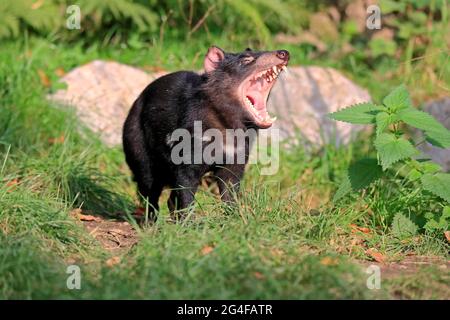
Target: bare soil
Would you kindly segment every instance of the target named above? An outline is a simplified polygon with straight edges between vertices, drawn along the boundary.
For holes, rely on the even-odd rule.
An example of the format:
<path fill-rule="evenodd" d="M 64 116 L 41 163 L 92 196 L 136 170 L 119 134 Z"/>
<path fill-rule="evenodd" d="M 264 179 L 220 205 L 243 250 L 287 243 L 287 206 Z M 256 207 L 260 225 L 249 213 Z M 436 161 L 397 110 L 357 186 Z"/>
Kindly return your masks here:
<path fill-rule="evenodd" d="M 90 235 L 94 237 L 105 249 L 113 253 L 124 253 L 132 247 L 138 242 L 138 238 L 136 230 L 129 223 L 125 221 L 109 220 L 105 220 L 101 218 L 97 218 L 96 220 L 90 221 L 83 221 L 83 223 Z"/>

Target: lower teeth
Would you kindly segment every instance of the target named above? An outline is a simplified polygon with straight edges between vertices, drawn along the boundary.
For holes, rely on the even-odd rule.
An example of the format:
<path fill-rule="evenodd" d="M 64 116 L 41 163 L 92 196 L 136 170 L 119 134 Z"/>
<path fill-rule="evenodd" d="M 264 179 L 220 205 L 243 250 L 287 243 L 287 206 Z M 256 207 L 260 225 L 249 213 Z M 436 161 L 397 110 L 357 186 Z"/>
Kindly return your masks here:
<path fill-rule="evenodd" d="M 278 118 L 274 117 L 270 117 L 267 113 L 264 118 L 258 117 L 260 119 L 264 122 L 273 122 Z M 246 96 L 245 100 L 247 105 L 251 107 L 255 110 L 257 109 L 255 107 L 250 100 Z"/>

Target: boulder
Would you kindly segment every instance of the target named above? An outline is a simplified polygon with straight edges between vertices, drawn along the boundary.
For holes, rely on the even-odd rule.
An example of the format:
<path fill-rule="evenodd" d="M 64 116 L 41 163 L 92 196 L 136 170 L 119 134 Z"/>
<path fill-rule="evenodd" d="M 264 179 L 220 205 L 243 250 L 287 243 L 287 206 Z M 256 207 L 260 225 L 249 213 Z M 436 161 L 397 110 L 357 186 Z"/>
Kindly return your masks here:
<path fill-rule="evenodd" d="M 48 97 L 62 105 L 74 107 L 77 115 L 84 124 L 94 132 L 98 133 L 103 142 L 110 146 L 119 145 L 121 141 L 122 127 L 128 112 L 133 102 L 147 85 L 162 74 L 149 74 L 139 69 L 115 62 L 95 60 L 85 65 L 76 68 L 65 75 L 61 80 L 67 85 L 66 89 L 59 90 Z"/>
<path fill-rule="evenodd" d="M 310 143 L 319 144 L 329 142 L 339 144 L 348 142 L 353 134 L 363 127 L 333 121 L 327 118 L 326 114 L 355 103 L 365 102 L 371 100 L 368 92 L 356 85 L 337 71 L 331 68 L 313 67 L 289 67 L 289 74 L 282 74 L 273 89 L 269 101 L 269 112 L 279 118 L 273 128 L 279 128 L 281 139 L 294 137 L 301 133 Z M 131 105 L 141 92 L 151 81 L 164 74 L 164 72 L 149 74 L 139 69 L 115 62 L 99 61 L 97 60 L 72 70 L 60 80 L 67 84 L 67 88 L 50 95 L 50 99 L 64 105 L 73 106 L 81 121 L 93 131 L 98 133 L 103 141 L 108 145 L 113 146 L 121 143 L 122 126 Z"/>
<path fill-rule="evenodd" d="M 320 146 L 325 143 L 331 143 L 336 145 L 347 144 L 354 135 L 365 127 L 332 120 L 328 118 L 327 114 L 353 104 L 370 101 L 371 97 L 367 91 L 358 86 L 334 69 L 313 66 L 309 67 L 288 67 L 288 73 L 281 74 L 270 95 L 268 105 L 269 113 L 278 117 L 272 128 L 280 129 L 280 138 L 284 139 L 300 135 L 307 141 Z"/>

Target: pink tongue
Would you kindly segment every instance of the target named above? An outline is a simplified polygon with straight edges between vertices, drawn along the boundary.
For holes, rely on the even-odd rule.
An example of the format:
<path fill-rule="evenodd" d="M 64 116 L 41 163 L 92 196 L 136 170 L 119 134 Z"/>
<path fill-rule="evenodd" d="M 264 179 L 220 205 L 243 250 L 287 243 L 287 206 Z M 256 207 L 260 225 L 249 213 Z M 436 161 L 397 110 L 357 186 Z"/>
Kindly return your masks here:
<path fill-rule="evenodd" d="M 247 94 L 248 97 L 249 95 L 251 101 L 255 107 L 255 108 L 259 110 L 264 109 L 264 105 L 265 104 L 261 103 L 262 99 L 262 97 L 259 91 L 248 91 Z"/>

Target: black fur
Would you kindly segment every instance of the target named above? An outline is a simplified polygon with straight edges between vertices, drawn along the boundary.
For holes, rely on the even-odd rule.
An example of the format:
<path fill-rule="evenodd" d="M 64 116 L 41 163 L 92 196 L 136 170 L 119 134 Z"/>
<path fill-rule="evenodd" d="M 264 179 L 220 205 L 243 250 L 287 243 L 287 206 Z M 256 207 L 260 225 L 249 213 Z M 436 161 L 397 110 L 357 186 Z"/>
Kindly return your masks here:
<path fill-rule="evenodd" d="M 154 210 L 159 210 L 158 201 L 163 188 L 168 185 L 172 189 L 168 205 L 171 212 L 186 208 L 192 203 L 201 178 L 206 172 L 212 172 L 217 178 L 223 201 L 233 200 L 228 187 L 238 190 L 240 181 L 244 173 L 245 164 L 183 164 L 175 165 L 171 159 L 171 146 L 166 141 L 175 129 L 184 128 L 192 132 L 195 121 L 202 121 L 203 131 L 213 127 L 220 130 L 240 128 L 244 130 L 257 127 L 250 116 L 243 107 L 236 93 L 237 88 L 244 79 L 261 67 L 255 61 L 267 52 L 256 52 L 247 50 L 237 54 L 223 53 L 221 60 L 214 62 L 214 70 L 201 74 L 185 71 L 176 72 L 161 77 L 148 85 L 134 103 L 124 124 L 123 137 L 123 145 L 127 163 L 132 171 L 140 193 L 147 199 Z M 251 145 L 246 143 L 246 160 Z"/>

